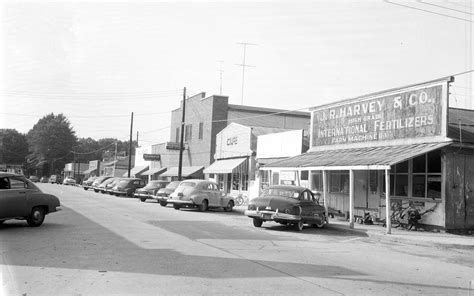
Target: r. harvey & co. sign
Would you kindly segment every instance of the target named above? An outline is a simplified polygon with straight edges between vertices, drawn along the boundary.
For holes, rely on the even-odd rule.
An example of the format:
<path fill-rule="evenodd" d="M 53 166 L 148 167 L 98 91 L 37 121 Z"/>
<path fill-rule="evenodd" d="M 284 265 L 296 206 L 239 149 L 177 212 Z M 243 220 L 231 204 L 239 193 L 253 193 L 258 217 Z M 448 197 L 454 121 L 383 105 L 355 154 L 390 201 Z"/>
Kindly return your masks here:
<path fill-rule="evenodd" d="M 312 146 L 332 145 L 374 141 L 436 136 L 441 135 L 442 131 L 443 114 L 442 109 L 443 85 L 436 85 L 394 94 L 363 99 L 342 104 L 338 104 L 313 110 Z"/>

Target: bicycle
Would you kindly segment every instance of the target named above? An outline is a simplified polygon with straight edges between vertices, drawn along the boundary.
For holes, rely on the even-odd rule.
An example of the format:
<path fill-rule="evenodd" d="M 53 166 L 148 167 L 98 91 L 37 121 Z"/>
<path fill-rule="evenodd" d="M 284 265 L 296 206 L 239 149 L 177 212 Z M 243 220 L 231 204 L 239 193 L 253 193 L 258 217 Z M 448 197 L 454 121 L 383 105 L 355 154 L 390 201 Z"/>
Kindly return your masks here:
<path fill-rule="evenodd" d="M 392 212 L 390 216 L 391 226 L 393 228 L 397 228 L 403 225 L 402 221 L 401 220 L 405 218 L 406 212 L 409 208 L 410 207 L 404 207 L 404 205 L 408 205 L 409 204 L 408 200 L 407 202 L 398 202 L 394 205 L 397 207 L 393 210 L 393 203 L 392 206 Z M 382 226 L 386 228 L 386 218 Z"/>
<path fill-rule="evenodd" d="M 240 194 L 234 198 L 234 202 L 235 206 L 239 206 L 246 205 L 248 203 L 248 199 L 247 195 L 243 194 Z"/>

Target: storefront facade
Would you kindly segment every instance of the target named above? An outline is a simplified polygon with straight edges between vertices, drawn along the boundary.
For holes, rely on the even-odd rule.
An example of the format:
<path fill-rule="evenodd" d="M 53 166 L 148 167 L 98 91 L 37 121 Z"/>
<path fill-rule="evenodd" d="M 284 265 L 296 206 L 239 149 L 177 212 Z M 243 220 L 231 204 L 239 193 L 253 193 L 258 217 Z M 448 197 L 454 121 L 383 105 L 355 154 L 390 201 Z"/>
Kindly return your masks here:
<path fill-rule="evenodd" d="M 449 84 L 453 79 L 449 77 L 444 79 L 387 91 L 317 107 L 312 110 L 310 150 L 306 153 L 267 165 L 262 169 L 269 172 L 273 183 L 296 182 L 322 194 L 325 205 L 349 216 L 350 227 L 354 227 L 354 218 L 368 212 L 380 219 L 388 217 L 399 207 L 415 206 L 423 214 L 420 222 L 428 226 L 449 230 L 474 228 L 474 196 L 469 189 L 473 176 L 471 169 L 474 165 L 474 134 L 472 130 L 474 115 L 472 111 L 449 108 Z M 455 122 L 458 117 L 463 120 Z"/>

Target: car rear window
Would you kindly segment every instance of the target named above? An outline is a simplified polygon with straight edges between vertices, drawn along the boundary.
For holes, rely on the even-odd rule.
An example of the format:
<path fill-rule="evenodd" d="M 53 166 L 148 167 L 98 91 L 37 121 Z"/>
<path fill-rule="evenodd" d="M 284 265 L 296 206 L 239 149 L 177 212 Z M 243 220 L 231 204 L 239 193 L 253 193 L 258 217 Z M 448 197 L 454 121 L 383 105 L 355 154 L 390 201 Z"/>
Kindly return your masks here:
<path fill-rule="evenodd" d="M 280 189 L 270 188 L 263 192 L 262 196 L 277 196 L 288 197 L 297 199 L 299 197 L 299 193 L 297 191 L 284 189 Z"/>
<path fill-rule="evenodd" d="M 181 182 L 180 186 L 183 187 L 195 187 L 196 185 L 196 183 L 194 182 L 188 182 L 184 181 L 186 182 Z"/>

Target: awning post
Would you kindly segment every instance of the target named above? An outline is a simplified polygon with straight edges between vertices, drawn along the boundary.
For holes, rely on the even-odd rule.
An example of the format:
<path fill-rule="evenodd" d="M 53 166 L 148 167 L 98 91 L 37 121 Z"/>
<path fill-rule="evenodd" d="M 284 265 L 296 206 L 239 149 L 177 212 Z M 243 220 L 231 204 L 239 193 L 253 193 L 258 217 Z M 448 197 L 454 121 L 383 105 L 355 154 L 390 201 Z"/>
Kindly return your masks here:
<path fill-rule="evenodd" d="M 327 220 L 328 218 L 328 212 L 327 195 L 327 191 L 328 193 L 327 186 L 327 171 L 323 170 L 323 199 L 325 211 L 325 216 Z"/>
<path fill-rule="evenodd" d="M 349 199 L 350 199 L 349 224 L 350 228 L 353 229 L 354 227 L 354 172 L 355 171 L 351 170 L 349 172 Z"/>
<path fill-rule="evenodd" d="M 385 182 L 386 206 L 386 234 L 391 234 L 391 218 L 390 211 L 391 207 L 390 196 L 390 171 L 391 170 L 387 169 L 385 171 Z"/>

